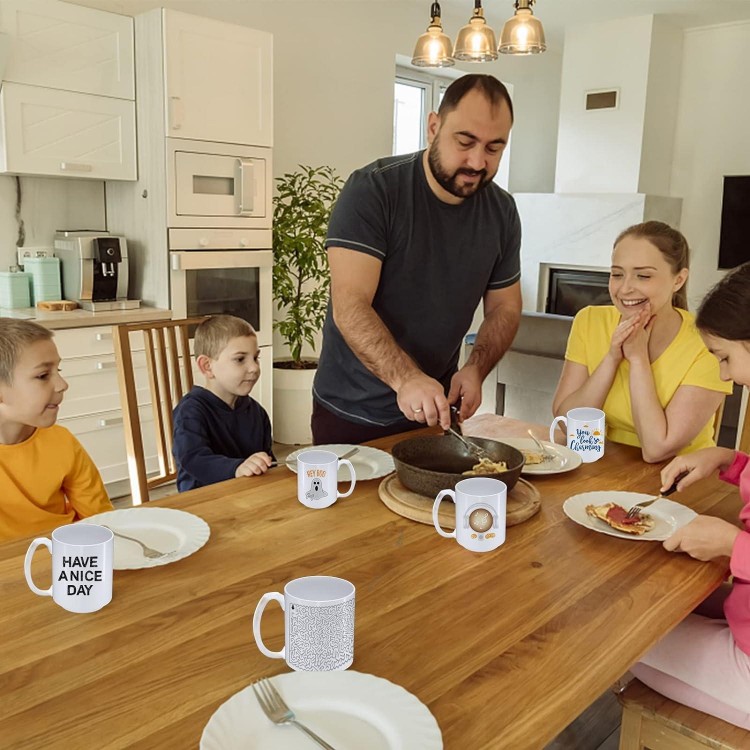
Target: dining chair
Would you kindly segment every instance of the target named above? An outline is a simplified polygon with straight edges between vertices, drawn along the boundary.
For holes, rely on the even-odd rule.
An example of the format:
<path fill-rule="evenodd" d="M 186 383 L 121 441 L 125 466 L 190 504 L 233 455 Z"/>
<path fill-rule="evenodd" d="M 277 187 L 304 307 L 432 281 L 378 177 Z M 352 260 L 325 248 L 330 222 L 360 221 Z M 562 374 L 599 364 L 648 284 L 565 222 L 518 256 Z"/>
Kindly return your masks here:
<path fill-rule="evenodd" d="M 191 332 L 206 317 L 118 325 L 113 327 L 113 335 L 121 400 L 129 476 L 133 506 L 148 502 L 151 489 L 175 480 L 177 471 L 172 451 L 172 412 L 177 403 L 193 387 L 193 374 L 189 343 Z M 139 381 L 143 376 L 143 359 L 148 380 L 148 394 L 139 399 Z M 153 456 L 147 456 L 144 447 L 144 435 L 148 445 L 155 444 L 156 471 L 149 471 L 149 462 L 153 470 Z"/>
<path fill-rule="evenodd" d="M 714 415 L 713 428 L 713 437 L 714 443 L 718 445 L 718 441 L 722 425 L 722 420 L 726 402 L 726 395 L 722 400 Z"/>
<path fill-rule="evenodd" d="M 742 421 L 738 426 L 738 433 L 739 439 L 737 443 L 737 449 L 745 453 L 750 453 L 750 393 L 748 387 L 744 386 L 743 401 L 745 407 L 744 412 L 744 417 Z"/>
<path fill-rule="evenodd" d="M 622 717 L 619 750 L 704 750 L 708 748 L 715 750 L 747 750 L 750 746 L 750 732 L 699 711 L 673 701 L 652 690 L 634 678 L 626 689 L 618 695 L 622 708 Z"/>

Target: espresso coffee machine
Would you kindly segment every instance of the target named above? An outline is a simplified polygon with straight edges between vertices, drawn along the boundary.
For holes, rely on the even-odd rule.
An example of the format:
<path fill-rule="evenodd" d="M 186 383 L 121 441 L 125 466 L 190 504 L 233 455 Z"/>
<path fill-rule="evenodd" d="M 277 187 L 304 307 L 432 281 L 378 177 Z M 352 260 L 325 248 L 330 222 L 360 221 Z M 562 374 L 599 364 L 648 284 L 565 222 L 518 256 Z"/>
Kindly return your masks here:
<path fill-rule="evenodd" d="M 129 300 L 127 296 L 129 271 L 126 239 L 122 236 L 90 231 L 62 231 L 56 233 L 54 239 L 54 253 L 61 260 L 62 272 L 63 298 L 78 301 L 82 308 L 93 311 L 138 308 L 141 300 Z"/>

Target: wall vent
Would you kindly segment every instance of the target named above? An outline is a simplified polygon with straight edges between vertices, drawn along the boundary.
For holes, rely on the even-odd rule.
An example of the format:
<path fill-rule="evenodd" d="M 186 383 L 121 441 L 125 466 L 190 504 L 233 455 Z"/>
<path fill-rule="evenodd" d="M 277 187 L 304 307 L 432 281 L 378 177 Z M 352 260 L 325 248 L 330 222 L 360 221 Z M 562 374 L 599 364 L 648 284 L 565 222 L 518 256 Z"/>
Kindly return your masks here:
<path fill-rule="evenodd" d="M 612 90 L 608 90 L 592 91 L 586 92 L 586 97 L 585 106 L 586 110 L 611 109 L 617 108 L 619 98 L 617 89 Z"/>

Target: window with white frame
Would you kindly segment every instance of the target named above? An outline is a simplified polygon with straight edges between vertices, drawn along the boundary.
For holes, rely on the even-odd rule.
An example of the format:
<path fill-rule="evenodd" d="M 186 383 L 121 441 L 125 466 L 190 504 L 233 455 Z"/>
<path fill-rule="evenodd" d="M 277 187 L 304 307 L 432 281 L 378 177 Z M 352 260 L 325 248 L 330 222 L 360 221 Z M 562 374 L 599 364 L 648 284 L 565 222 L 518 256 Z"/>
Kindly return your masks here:
<path fill-rule="evenodd" d="M 408 153 L 420 150 L 426 146 L 426 135 L 427 121 L 429 113 L 437 110 L 445 91 L 454 78 L 424 73 L 406 68 L 397 67 L 394 90 L 393 155 Z"/>

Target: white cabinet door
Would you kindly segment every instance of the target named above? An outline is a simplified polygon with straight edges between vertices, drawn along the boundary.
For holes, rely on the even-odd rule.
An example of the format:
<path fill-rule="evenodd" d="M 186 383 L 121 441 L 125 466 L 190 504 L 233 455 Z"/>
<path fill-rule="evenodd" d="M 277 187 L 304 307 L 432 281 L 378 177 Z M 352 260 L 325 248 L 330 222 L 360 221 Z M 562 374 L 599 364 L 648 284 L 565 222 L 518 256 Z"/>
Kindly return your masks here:
<path fill-rule="evenodd" d="M 133 19 L 126 16 L 83 7 L 56 0 L 1 0 L 0 5 L 0 32 L 8 34 L 11 38 L 10 54 L 3 77 L 4 82 L 22 83 L 71 91 L 130 99 L 134 99 L 133 30 Z"/>
<path fill-rule="evenodd" d="M 136 180 L 135 106 L 133 101 L 56 90 L 18 84 L 4 83 L 0 92 L 0 172 L 100 179 Z"/>
<path fill-rule="evenodd" d="M 272 95 L 272 34 L 174 11 L 164 10 L 164 17 L 167 135 L 171 137 L 271 147 L 273 136 Z"/>

